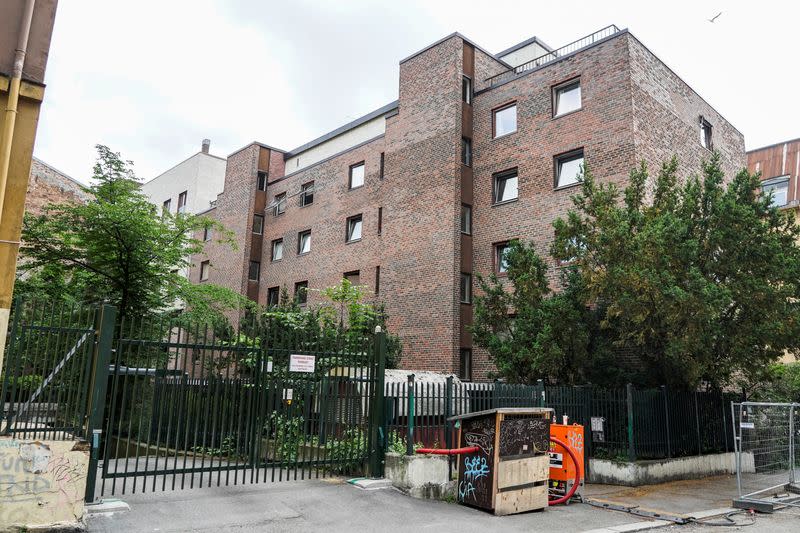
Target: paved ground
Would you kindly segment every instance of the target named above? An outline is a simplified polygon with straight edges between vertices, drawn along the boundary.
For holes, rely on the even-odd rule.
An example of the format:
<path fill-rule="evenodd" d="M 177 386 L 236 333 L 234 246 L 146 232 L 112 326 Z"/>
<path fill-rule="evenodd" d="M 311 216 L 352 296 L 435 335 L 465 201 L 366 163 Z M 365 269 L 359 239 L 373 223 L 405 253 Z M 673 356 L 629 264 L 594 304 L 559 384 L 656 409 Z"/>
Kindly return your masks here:
<path fill-rule="evenodd" d="M 601 509 L 584 504 L 554 507 L 542 512 L 500 517 L 451 503 L 412 499 L 392 489 L 365 491 L 352 486 L 339 479 L 329 479 L 174 491 L 123 496 L 132 511 L 111 516 L 93 516 L 88 523 L 90 532 L 145 531 L 171 532 L 180 531 L 269 531 L 281 532 L 424 531 L 443 532 L 532 531 L 536 532 L 606 530 L 641 522 L 648 519 L 626 513 Z M 728 507 L 736 486 L 731 478 L 723 477 L 697 481 L 677 482 L 635 489 L 610 486 L 587 486 L 587 497 L 666 513 L 690 515 L 699 510 Z M 757 517 L 755 525 L 745 529 L 752 532 L 785 533 L 800 531 L 800 516 L 783 513 Z M 665 527 L 659 531 L 713 531 L 721 528 L 697 525 Z M 721 529 L 727 531 L 741 529 L 733 527 Z M 739 522 L 748 522 L 742 517 L 736 517 Z"/>

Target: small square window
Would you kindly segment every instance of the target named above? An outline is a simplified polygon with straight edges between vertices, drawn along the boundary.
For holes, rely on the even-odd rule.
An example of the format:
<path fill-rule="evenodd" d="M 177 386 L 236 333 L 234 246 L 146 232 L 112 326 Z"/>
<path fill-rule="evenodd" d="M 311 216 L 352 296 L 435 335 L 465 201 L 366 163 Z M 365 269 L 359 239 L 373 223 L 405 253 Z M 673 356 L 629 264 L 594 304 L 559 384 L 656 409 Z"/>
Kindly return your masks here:
<path fill-rule="evenodd" d="M 494 203 L 501 203 L 517 199 L 518 195 L 518 178 L 517 169 L 501 173 L 494 176 Z"/>
<path fill-rule="evenodd" d="M 579 182 L 583 171 L 584 157 L 583 150 L 579 150 L 555 157 L 555 188 L 563 187 L 575 184 Z"/>
<path fill-rule="evenodd" d="M 700 142 L 703 147 L 712 151 L 713 147 L 713 138 L 712 140 L 713 129 L 712 125 L 703 117 L 701 115 L 700 119 Z"/>
<path fill-rule="evenodd" d="M 364 185 L 365 169 L 365 164 L 366 163 L 362 162 L 351 166 L 349 172 L 349 188 L 352 189 L 360 187 Z"/>
<path fill-rule="evenodd" d="M 274 217 L 284 213 L 286 209 L 286 193 L 285 192 L 276 195 L 272 205 L 274 209 Z"/>
<path fill-rule="evenodd" d="M 300 255 L 305 254 L 310 252 L 311 246 L 311 230 L 307 230 L 299 233 L 298 236 L 298 254 Z"/>
<path fill-rule="evenodd" d="M 493 112 L 493 137 L 495 138 L 515 132 L 517 129 L 517 111 L 516 104 L 514 103 Z"/>
<path fill-rule="evenodd" d="M 278 261 L 282 259 L 283 253 L 283 239 L 277 239 L 272 241 L 271 256 L 271 261 Z"/>
<path fill-rule="evenodd" d="M 204 281 L 208 280 L 209 276 L 210 268 L 210 261 L 203 261 L 200 265 L 200 281 Z"/>
<path fill-rule="evenodd" d="M 294 298 L 297 304 L 302 305 L 307 304 L 308 292 L 308 281 L 303 281 L 295 283 L 294 294 Z"/>
<path fill-rule="evenodd" d="M 185 213 L 186 209 L 188 191 L 184 191 L 179 194 L 178 199 L 178 203 L 177 212 L 180 213 Z"/>
<path fill-rule="evenodd" d="M 471 303 L 472 290 L 471 281 L 471 274 L 467 273 L 461 273 L 460 284 L 460 302 L 467 304 Z"/>
<path fill-rule="evenodd" d="M 301 189 L 300 200 L 300 206 L 306 206 L 312 204 L 314 200 L 314 181 L 302 185 Z"/>
<path fill-rule="evenodd" d="M 280 292 L 280 287 L 272 287 L 268 288 L 267 297 L 267 307 L 274 307 L 279 304 Z"/>
<path fill-rule="evenodd" d="M 163 201 L 162 210 L 162 214 L 166 214 L 170 213 L 171 205 L 171 199 L 170 199 Z"/>
<path fill-rule="evenodd" d="M 257 191 L 266 191 L 267 185 L 267 173 L 260 171 L 257 174 Z"/>
<path fill-rule="evenodd" d="M 762 182 L 762 192 L 765 196 L 771 192 L 773 194 L 771 206 L 780 207 L 787 205 L 788 201 L 789 185 L 789 176 L 781 176 L 781 177 L 769 179 Z"/>
<path fill-rule="evenodd" d="M 507 256 L 511 246 L 507 243 L 499 243 L 495 245 L 494 264 L 496 273 L 501 274 L 506 274 L 508 270 L 508 261 Z"/>
<path fill-rule="evenodd" d="M 358 270 L 347 272 L 343 274 L 343 278 L 347 280 L 354 286 L 360 285 L 360 271 Z"/>
<path fill-rule="evenodd" d="M 212 231 L 213 231 L 211 227 L 205 227 L 203 231 L 203 242 L 207 242 L 211 241 L 212 237 Z"/>
<path fill-rule="evenodd" d="M 472 350 L 469 348 L 460 348 L 460 359 L 459 376 L 460 380 L 465 381 L 472 381 Z"/>
<path fill-rule="evenodd" d="M 467 234 L 471 234 L 472 212 L 471 214 L 472 207 L 466 204 L 462 204 L 461 208 L 460 225 L 460 229 L 461 233 Z"/>
<path fill-rule="evenodd" d="M 259 281 L 260 275 L 260 262 L 251 260 L 249 264 L 248 280 L 253 281 Z"/>
<path fill-rule="evenodd" d="M 354 216 L 347 219 L 347 226 L 346 241 L 349 242 L 360 240 L 362 236 L 362 215 L 358 215 Z"/>
<path fill-rule="evenodd" d="M 554 116 L 558 116 L 580 109 L 582 105 L 582 98 L 580 80 L 572 81 L 554 88 L 553 94 L 554 106 L 553 104 Z"/>
<path fill-rule="evenodd" d="M 466 104 L 471 104 L 472 99 L 472 80 L 467 76 L 462 76 L 462 99 Z"/>
<path fill-rule="evenodd" d="M 262 235 L 263 234 L 264 222 L 264 215 L 254 214 L 253 218 L 252 233 Z"/>
<path fill-rule="evenodd" d="M 467 166 L 471 166 L 472 160 L 472 148 L 471 139 L 462 136 L 461 151 L 461 158 L 462 164 Z"/>

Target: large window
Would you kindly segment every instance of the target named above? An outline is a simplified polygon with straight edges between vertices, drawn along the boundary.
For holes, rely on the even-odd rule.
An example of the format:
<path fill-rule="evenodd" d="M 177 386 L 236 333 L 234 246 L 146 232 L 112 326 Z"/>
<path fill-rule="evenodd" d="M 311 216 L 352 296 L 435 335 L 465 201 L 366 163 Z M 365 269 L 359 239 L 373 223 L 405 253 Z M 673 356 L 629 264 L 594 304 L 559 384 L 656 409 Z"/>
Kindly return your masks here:
<path fill-rule="evenodd" d="M 267 297 L 267 307 L 274 307 L 279 304 L 280 294 L 280 287 L 276 286 L 277 287 L 272 287 L 268 288 Z"/>
<path fill-rule="evenodd" d="M 460 302 L 467 304 L 471 303 L 472 292 L 471 273 L 461 273 L 460 284 Z"/>
<path fill-rule="evenodd" d="M 462 99 L 466 104 L 471 104 L 472 98 L 472 80 L 467 76 L 462 76 Z"/>
<path fill-rule="evenodd" d="M 362 236 L 362 215 L 361 214 L 354 216 L 347 219 L 346 241 L 351 242 L 360 240 Z"/>
<path fill-rule="evenodd" d="M 283 255 L 283 239 L 277 239 L 272 241 L 271 253 L 271 257 L 272 261 L 278 261 L 282 259 Z"/>
<path fill-rule="evenodd" d="M 559 156 L 555 157 L 555 185 L 557 188 L 572 185 L 578 183 L 582 172 L 582 166 L 584 162 L 584 158 L 583 149 Z"/>
<path fill-rule="evenodd" d="M 253 281 L 259 281 L 260 277 L 260 262 L 251 260 L 249 264 L 248 280 Z"/>
<path fill-rule="evenodd" d="M 493 111 L 493 137 L 497 138 L 498 137 L 515 132 L 517 129 L 517 110 L 516 103 L 514 103 Z"/>
<path fill-rule="evenodd" d="M 203 261 L 200 265 L 200 281 L 204 281 L 208 280 L 209 276 L 210 268 L 210 261 Z"/>
<path fill-rule="evenodd" d="M 467 234 L 471 234 L 472 216 L 472 207 L 466 204 L 462 204 L 461 208 L 460 225 L 460 229 L 461 233 Z"/>
<path fill-rule="evenodd" d="M 264 222 L 264 216 L 259 214 L 254 214 L 253 218 L 252 233 L 262 235 L 263 234 Z"/>
<path fill-rule="evenodd" d="M 360 187 L 364 185 L 365 171 L 365 162 L 361 162 L 351 166 L 349 170 L 349 188 L 352 189 Z"/>
<path fill-rule="evenodd" d="M 495 272 L 499 274 L 505 274 L 508 270 L 508 266 L 507 255 L 510 249 L 509 243 L 507 242 L 495 244 L 494 261 Z"/>
<path fill-rule="evenodd" d="M 503 172 L 495 175 L 494 178 L 494 203 L 501 203 L 517 199 L 518 195 L 518 178 L 517 169 Z"/>
<path fill-rule="evenodd" d="M 763 181 L 761 185 L 763 194 L 767 194 L 772 193 L 772 201 L 771 205 L 779 207 L 787 205 L 788 201 L 789 183 L 789 176 L 781 176 L 779 177 Z"/>
<path fill-rule="evenodd" d="M 700 126 L 700 142 L 703 147 L 712 150 L 713 148 L 713 141 L 712 137 L 713 131 L 712 125 L 702 116 L 699 118 Z"/>
<path fill-rule="evenodd" d="M 311 248 L 311 230 L 306 230 L 298 234 L 298 254 L 302 255 L 310 252 Z"/>
<path fill-rule="evenodd" d="M 314 200 L 314 181 L 303 184 L 301 187 L 300 200 L 300 206 L 306 206 L 312 204 Z"/>
<path fill-rule="evenodd" d="M 459 376 L 460 380 L 465 381 L 472 381 L 472 350 L 469 348 L 460 348 L 460 359 Z"/>
<path fill-rule="evenodd" d="M 472 146 L 471 139 L 462 136 L 461 151 L 461 158 L 462 164 L 467 166 L 471 166 L 472 160 Z"/>
<path fill-rule="evenodd" d="M 558 116 L 580 109 L 582 105 L 582 98 L 580 80 L 574 80 L 553 88 L 553 104 L 554 116 Z"/>
<path fill-rule="evenodd" d="M 295 283 L 294 292 L 294 298 L 296 302 L 300 305 L 304 305 L 307 303 L 308 293 L 308 281 L 301 281 Z"/>
<path fill-rule="evenodd" d="M 185 213 L 187 205 L 187 198 L 188 192 L 183 190 L 178 196 L 178 200 L 177 213 Z"/>
<path fill-rule="evenodd" d="M 284 213 L 286 209 L 286 192 L 275 195 L 274 202 L 273 201 L 274 209 L 274 215 L 277 216 Z"/>

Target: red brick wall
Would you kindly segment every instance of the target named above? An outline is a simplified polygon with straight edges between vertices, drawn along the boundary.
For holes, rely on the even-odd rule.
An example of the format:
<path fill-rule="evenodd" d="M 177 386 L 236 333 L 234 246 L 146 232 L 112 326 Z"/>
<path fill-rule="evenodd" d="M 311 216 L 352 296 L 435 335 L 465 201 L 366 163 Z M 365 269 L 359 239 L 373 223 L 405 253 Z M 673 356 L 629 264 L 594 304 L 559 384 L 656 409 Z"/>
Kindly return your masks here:
<path fill-rule="evenodd" d="M 37 215 L 42 214 L 45 207 L 50 204 L 65 203 L 86 203 L 92 196 L 85 192 L 79 183 L 52 167 L 39 160 L 34 158 L 32 162 L 25 202 L 25 212 Z"/>

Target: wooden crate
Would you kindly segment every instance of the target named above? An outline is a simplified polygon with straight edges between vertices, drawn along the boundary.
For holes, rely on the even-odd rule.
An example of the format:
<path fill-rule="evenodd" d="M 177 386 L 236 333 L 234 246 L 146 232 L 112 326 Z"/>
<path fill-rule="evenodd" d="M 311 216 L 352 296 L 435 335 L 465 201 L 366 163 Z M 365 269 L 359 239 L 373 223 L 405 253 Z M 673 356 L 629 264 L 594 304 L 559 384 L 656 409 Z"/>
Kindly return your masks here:
<path fill-rule="evenodd" d="M 542 408 L 500 408 L 450 418 L 458 424 L 458 447 L 477 446 L 480 451 L 459 456 L 458 471 L 457 499 L 462 504 L 489 510 L 498 515 L 504 515 L 542 509 L 548 506 L 549 452 L 549 426 L 553 410 Z"/>

